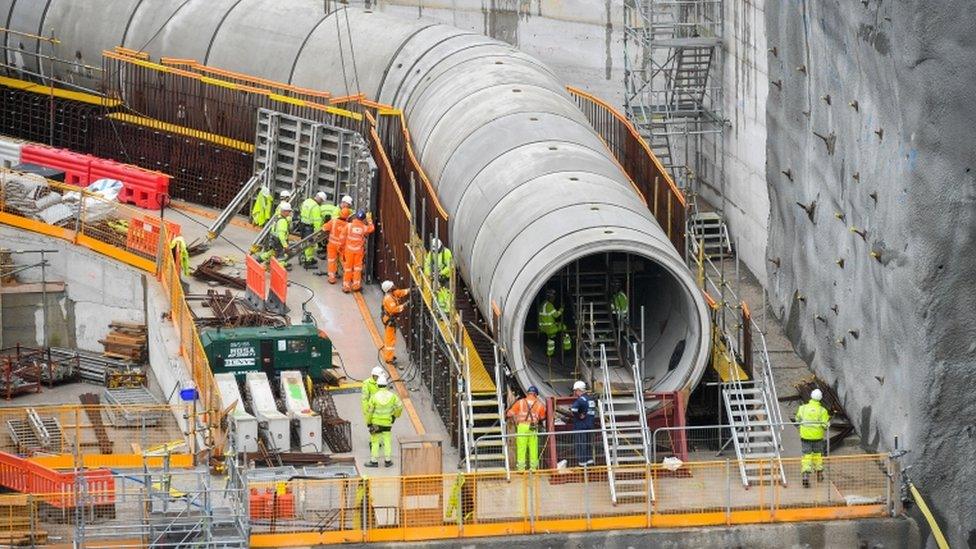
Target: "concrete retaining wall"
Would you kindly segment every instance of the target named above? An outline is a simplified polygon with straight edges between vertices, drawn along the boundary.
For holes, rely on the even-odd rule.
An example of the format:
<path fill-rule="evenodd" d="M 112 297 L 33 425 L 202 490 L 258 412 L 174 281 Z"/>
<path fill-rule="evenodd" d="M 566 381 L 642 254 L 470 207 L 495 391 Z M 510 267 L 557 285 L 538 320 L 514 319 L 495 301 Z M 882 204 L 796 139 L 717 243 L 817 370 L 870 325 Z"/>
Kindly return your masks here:
<path fill-rule="evenodd" d="M 49 262 L 45 276 L 50 281 L 66 281 L 65 301 L 57 304 L 60 310 L 48 309 L 53 319 L 60 315 L 70 324 L 72 320 L 68 310 L 73 312 L 73 326 L 66 324 L 69 340 L 60 344 L 73 344 L 82 350 L 102 352 L 103 348 L 99 341 L 107 335 L 110 321 L 144 322 L 143 273 L 103 257 L 96 253 L 64 241 L 0 225 L 0 247 L 16 250 L 53 249 L 58 253 L 45 254 Z M 43 324 L 41 312 L 41 300 L 37 298 L 35 308 L 36 327 L 33 331 L 33 339 L 19 342 L 28 345 L 38 345 L 43 343 Z M 39 283 L 41 279 L 41 268 L 32 268 L 18 274 L 18 280 L 25 283 Z M 17 265 L 39 262 L 40 254 L 14 254 L 13 259 Z M 10 346 L 18 341 L 3 341 L 3 345 Z"/>

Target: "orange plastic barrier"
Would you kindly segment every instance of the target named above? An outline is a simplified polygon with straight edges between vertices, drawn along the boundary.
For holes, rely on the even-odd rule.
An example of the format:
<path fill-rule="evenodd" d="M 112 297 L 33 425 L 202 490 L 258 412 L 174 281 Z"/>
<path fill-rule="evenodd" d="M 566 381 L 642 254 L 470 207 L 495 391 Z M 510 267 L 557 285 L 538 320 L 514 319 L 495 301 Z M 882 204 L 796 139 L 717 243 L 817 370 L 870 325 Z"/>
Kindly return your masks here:
<path fill-rule="evenodd" d="M 103 178 L 119 180 L 123 183 L 123 188 L 119 196 L 119 202 L 130 203 L 148 209 L 157 210 L 161 208 L 168 192 L 170 177 L 162 172 L 147 170 L 136 166 L 124 164 L 105 159 L 93 158 L 90 165 L 90 182 Z"/>
<path fill-rule="evenodd" d="M 263 302 L 267 298 L 266 277 L 266 272 L 261 263 L 252 256 L 247 256 L 245 261 L 246 269 L 246 288 L 250 299 L 253 294 L 253 299 Z"/>
<path fill-rule="evenodd" d="M 151 216 L 141 216 L 132 218 L 128 227 L 126 244 L 127 248 L 138 250 L 152 256 L 156 255 L 158 249 L 160 237 L 160 222 L 159 218 Z M 171 239 L 181 235 L 181 225 L 164 220 L 167 230 L 167 236 Z"/>
<path fill-rule="evenodd" d="M 62 472 L 56 471 L 11 454 L 0 452 L 0 486 L 20 492 L 39 495 L 50 505 L 62 509 L 75 507 L 76 476 L 76 472 Z M 104 469 L 81 471 L 85 480 L 87 492 L 91 502 L 96 505 L 110 505 L 115 503 L 115 482 L 111 471 Z"/>
<path fill-rule="evenodd" d="M 295 519 L 295 497 L 290 488 L 287 488 L 283 494 L 276 494 L 272 488 L 267 488 L 262 492 L 255 488 L 252 488 L 249 495 L 250 518 L 253 520 L 260 519 L 270 520 L 271 519 L 280 520 Z"/>
<path fill-rule="evenodd" d="M 282 311 L 286 309 L 287 289 L 288 280 L 287 271 L 276 258 L 272 258 L 270 265 L 270 294 L 267 298 L 272 309 L 280 307 Z"/>

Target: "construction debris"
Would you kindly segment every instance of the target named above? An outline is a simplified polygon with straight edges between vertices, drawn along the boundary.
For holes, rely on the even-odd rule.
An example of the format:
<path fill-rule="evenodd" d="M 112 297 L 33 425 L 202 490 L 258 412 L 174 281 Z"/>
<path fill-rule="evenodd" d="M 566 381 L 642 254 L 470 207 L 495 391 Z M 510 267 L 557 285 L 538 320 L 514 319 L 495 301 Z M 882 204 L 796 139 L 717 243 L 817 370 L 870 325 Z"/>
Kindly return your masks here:
<path fill-rule="evenodd" d="M 327 390 L 320 389 L 312 400 L 311 405 L 312 409 L 321 416 L 323 437 L 330 448 L 335 453 L 346 453 L 352 451 L 351 435 L 351 425 L 349 421 L 339 417 L 338 411 L 331 393 Z"/>
<path fill-rule="evenodd" d="M 108 387 L 128 387 L 145 386 L 147 382 L 146 366 L 113 359 L 106 358 L 99 354 L 77 350 L 57 347 L 51 347 L 50 351 L 52 358 L 61 359 L 71 358 L 76 360 L 77 372 L 81 380 L 87 382 Z"/>
<path fill-rule="evenodd" d="M 110 331 L 106 338 L 98 341 L 105 347 L 104 357 L 130 361 L 140 363 L 146 361 L 147 336 L 146 325 L 124 322 L 111 322 Z"/>
<path fill-rule="evenodd" d="M 100 454 L 113 454 L 113 443 L 109 437 L 101 415 L 100 405 L 100 399 L 98 395 L 94 393 L 86 393 L 79 396 L 80 401 L 84 406 L 85 411 L 94 429 Z"/>
<path fill-rule="evenodd" d="M 797 392 L 798 399 L 804 402 L 808 401 L 813 390 L 819 388 L 823 396 L 821 402 L 831 415 L 831 426 L 833 432 L 830 436 L 830 448 L 838 445 L 847 437 L 854 432 L 854 428 L 845 412 L 838 396 L 833 388 L 814 376 L 812 376 L 794 385 Z"/>
<path fill-rule="evenodd" d="M 215 256 L 213 256 L 199 265 L 192 274 L 195 279 L 203 281 L 211 281 L 240 290 L 244 290 L 246 286 L 244 278 L 220 272 L 222 268 L 232 266 L 232 262 L 228 260 Z"/>
<path fill-rule="evenodd" d="M 229 328 L 267 326 L 274 327 L 282 327 L 290 325 L 290 320 L 287 316 L 254 309 L 245 299 L 234 296 L 228 289 L 222 293 L 216 290 L 208 290 L 206 295 L 194 294 L 185 296 L 188 301 L 202 301 L 213 313 L 213 317 L 196 317 L 197 327 L 214 327 Z"/>

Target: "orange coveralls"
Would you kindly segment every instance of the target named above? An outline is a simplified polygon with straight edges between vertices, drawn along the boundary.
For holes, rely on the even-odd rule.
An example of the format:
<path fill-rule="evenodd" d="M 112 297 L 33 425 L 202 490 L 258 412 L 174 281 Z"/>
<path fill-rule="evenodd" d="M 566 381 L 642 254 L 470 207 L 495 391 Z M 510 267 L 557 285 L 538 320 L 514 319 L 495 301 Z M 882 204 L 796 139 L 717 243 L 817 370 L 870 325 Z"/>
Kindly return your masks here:
<path fill-rule="evenodd" d="M 395 359 L 394 353 L 395 349 L 396 331 L 396 326 L 395 322 L 398 315 L 402 313 L 405 307 L 399 300 L 409 295 L 409 289 L 394 289 L 383 296 L 382 307 L 383 309 L 381 317 L 385 330 L 384 337 L 383 358 L 386 363 L 393 363 Z"/>
<path fill-rule="evenodd" d="M 354 219 L 347 226 L 343 257 L 343 290 L 359 291 L 361 287 L 361 281 L 366 239 L 374 230 L 374 226 L 371 222 Z"/>
<path fill-rule="evenodd" d="M 339 258 L 343 253 L 349 223 L 345 219 L 349 212 L 348 210 L 343 210 L 340 214 L 338 218 L 334 218 L 324 224 L 321 230 L 329 232 L 329 238 L 327 246 L 327 268 L 328 282 L 332 284 L 336 283 L 337 263 Z M 348 264 L 343 267 L 348 270 Z"/>

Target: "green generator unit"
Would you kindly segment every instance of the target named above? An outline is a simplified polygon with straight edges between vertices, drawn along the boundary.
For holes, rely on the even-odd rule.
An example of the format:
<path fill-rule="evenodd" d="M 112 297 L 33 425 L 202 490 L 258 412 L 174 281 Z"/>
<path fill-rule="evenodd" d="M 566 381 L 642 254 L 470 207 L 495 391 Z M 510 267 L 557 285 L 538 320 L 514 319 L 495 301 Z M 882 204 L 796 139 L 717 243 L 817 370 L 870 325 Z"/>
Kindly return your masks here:
<path fill-rule="evenodd" d="M 332 368 L 332 343 L 324 333 L 311 324 L 299 324 L 280 328 L 270 327 L 258 327 L 207 329 L 201 333 L 201 341 L 213 373 L 232 373 L 242 378 L 247 372 L 264 371 L 273 384 L 280 371 L 297 370 L 311 377 L 314 382 L 324 381 L 324 372 Z"/>

